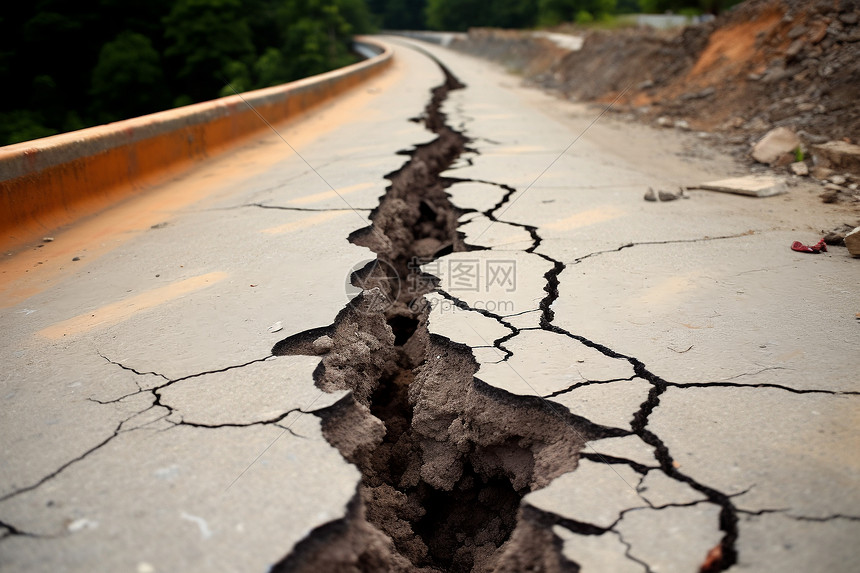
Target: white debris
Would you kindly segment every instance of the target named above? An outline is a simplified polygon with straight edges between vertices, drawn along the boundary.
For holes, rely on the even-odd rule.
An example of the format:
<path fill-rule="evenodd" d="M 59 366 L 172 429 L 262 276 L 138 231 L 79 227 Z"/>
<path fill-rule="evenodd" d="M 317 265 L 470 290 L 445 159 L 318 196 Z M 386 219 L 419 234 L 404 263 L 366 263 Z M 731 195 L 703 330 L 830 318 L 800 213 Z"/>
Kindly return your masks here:
<path fill-rule="evenodd" d="M 781 194 L 786 193 L 787 189 L 784 181 L 773 177 L 761 175 L 751 175 L 743 177 L 733 178 L 704 183 L 697 186 L 690 186 L 693 188 L 737 194 L 755 197 L 768 197 Z"/>
<path fill-rule="evenodd" d="M 536 37 L 540 37 L 549 40 L 561 48 L 570 51 L 580 51 L 584 43 L 584 37 L 564 34 L 545 32 L 533 32 L 532 35 Z"/>
<path fill-rule="evenodd" d="M 94 529 L 98 527 L 98 522 L 90 520 L 86 518 L 80 518 L 73 521 L 67 525 L 67 530 L 73 533 L 81 531 L 87 529 Z"/>
<path fill-rule="evenodd" d="M 187 513 L 183 511 L 179 516 L 183 519 L 195 523 L 198 527 L 200 531 L 202 539 L 208 539 L 212 537 L 212 532 L 207 522 L 204 518 L 192 515 Z"/>

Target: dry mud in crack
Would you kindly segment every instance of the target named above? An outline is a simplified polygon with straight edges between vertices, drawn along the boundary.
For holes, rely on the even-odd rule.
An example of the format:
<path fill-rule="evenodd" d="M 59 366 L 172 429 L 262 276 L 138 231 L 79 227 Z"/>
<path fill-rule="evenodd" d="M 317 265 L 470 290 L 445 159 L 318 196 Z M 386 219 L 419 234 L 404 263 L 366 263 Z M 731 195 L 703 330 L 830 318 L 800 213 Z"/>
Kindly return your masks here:
<path fill-rule="evenodd" d="M 509 394 L 474 377 L 479 367 L 470 348 L 429 332 L 422 296 L 434 290 L 463 308 L 484 314 L 512 330 L 493 344 L 510 356 L 503 344 L 519 332 L 503 318 L 485 310 L 472 309 L 439 289 L 430 276 L 422 275 L 415 261 L 427 262 L 448 253 L 469 250 L 456 226 L 461 211 L 450 203 L 445 187 L 457 181 L 439 177 L 467 147 L 467 137 L 447 126 L 440 108 L 449 90 L 465 88 L 440 64 L 447 78 L 444 84 L 436 88 L 421 120 L 438 138 L 413 150 L 403 168 L 387 177 L 392 183 L 371 216 L 372 226 L 352 233 L 350 240 L 377 253 L 377 260 L 353 274 L 353 284 L 365 289 L 338 314 L 333 324 L 292 336 L 275 345 L 273 355 L 313 354 L 313 340 L 328 335 L 332 343 L 315 372 L 315 382 L 322 391 L 352 390 L 343 400 L 319 412 L 325 438 L 362 472 L 361 482 L 344 518 L 313 530 L 273 571 L 577 571 L 579 566 L 562 555 L 562 540 L 552 530 L 557 525 L 579 535 L 601 535 L 614 530 L 628 509 L 609 527 L 580 523 L 521 502 L 526 494 L 547 486 L 555 478 L 576 469 L 580 458 L 611 465 L 625 465 L 644 478 L 650 469 L 630 460 L 601 456 L 586 446 L 586 442 L 603 438 L 635 435 L 655 449 L 660 472 L 693 488 L 718 509 L 722 541 L 701 562 L 709 561 L 707 571 L 723 571 L 736 562 L 737 514 L 729 496 L 699 483 L 679 471 L 663 441 L 648 429 L 648 419 L 670 384 L 652 373 L 640 361 L 553 325 L 551 305 L 558 296 L 559 277 L 566 265 L 535 251 L 541 240 L 536 227 L 522 225 L 534 242 L 526 251 L 553 264 L 544 276 L 546 295 L 540 303 L 540 329 L 575 340 L 609 358 L 629 363 L 637 376 L 651 384 L 650 394 L 633 415 L 632 431 L 598 425 L 542 397 Z M 515 190 L 497 182 L 506 192 L 501 202 L 483 214 L 493 221 Z"/>
<path fill-rule="evenodd" d="M 340 313 L 331 327 L 298 334 L 279 343 L 272 351 L 276 355 L 310 353 L 313 338 L 327 333 L 333 345 L 314 375 L 321 390 L 349 389 L 353 392 L 332 407 L 320 412 L 325 438 L 362 471 L 362 481 L 344 519 L 316 529 L 276 567 L 276 571 L 464 571 L 503 570 L 508 551 L 521 552 L 508 541 L 516 527 L 520 501 L 525 494 L 574 469 L 585 440 L 617 434 L 566 412 L 548 410 L 540 398 L 515 397 L 475 380 L 477 365 L 469 348 L 428 333 L 422 295 L 434 289 L 433 279 L 421 274 L 415 261 L 426 262 L 448 252 L 468 250 L 456 228 L 460 211 L 451 205 L 440 175 L 465 150 L 467 139 L 447 126 L 439 108 L 450 90 L 464 87 L 443 67 L 447 82 L 435 89 L 421 121 L 438 136 L 432 143 L 415 148 L 403 168 L 387 177 L 392 182 L 378 208 L 371 214 L 372 226 L 353 233 L 349 240 L 374 250 L 378 260 L 354 274 L 354 283 L 366 289 Z M 548 530 L 520 533 L 516 537 L 533 549 L 529 561 L 548 563 L 544 570 L 564 570 L 558 542 Z"/>

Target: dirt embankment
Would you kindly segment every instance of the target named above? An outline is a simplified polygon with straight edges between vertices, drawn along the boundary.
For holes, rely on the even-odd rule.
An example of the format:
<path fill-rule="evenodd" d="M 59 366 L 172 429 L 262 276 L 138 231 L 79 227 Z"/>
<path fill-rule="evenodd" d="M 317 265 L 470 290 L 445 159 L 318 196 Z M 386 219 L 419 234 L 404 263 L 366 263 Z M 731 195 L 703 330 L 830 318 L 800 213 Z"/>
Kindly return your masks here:
<path fill-rule="evenodd" d="M 662 116 L 674 121 L 684 119 L 692 129 L 721 132 L 745 138 L 757 138 L 773 127 L 786 126 L 798 132 L 808 144 L 837 139 L 858 143 L 860 131 L 860 2 L 853 0 L 751 0 L 711 22 L 672 31 L 644 29 L 565 31 L 584 35 L 584 45 L 580 51 L 566 51 L 547 39 L 525 32 L 474 28 L 465 40 L 455 40 L 451 47 L 501 62 L 542 87 L 557 90 L 570 98 L 587 101 L 612 101 L 623 92 L 614 108 L 635 113 L 650 121 Z"/>

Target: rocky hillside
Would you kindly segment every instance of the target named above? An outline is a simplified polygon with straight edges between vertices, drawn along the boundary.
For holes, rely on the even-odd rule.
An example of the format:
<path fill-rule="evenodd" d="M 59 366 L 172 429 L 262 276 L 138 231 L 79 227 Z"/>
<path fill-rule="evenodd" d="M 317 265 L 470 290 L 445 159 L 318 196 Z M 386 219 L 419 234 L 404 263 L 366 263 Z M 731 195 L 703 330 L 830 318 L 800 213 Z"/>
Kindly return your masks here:
<path fill-rule="evenodd" d="M 857 0 L 751 0 L 711 22 L 669 32 L 646 29 L 596 30 L 557 30 L 584 35 L 583 49 L 569 52 L 543 37 L 527 32 L 474 28 L 465 39 L 454 40 L 452 47 L 501 62 L 530 80 L 574 99 L 588 101 L 618 101 L 615 107 L 664 124 L 678 123 L 696 129 L 757 138 L 774 127 L 785 126 L 797 132 L 808 145 L 835 139 L 857 144 L 860 137 L 860 4 Z"/>

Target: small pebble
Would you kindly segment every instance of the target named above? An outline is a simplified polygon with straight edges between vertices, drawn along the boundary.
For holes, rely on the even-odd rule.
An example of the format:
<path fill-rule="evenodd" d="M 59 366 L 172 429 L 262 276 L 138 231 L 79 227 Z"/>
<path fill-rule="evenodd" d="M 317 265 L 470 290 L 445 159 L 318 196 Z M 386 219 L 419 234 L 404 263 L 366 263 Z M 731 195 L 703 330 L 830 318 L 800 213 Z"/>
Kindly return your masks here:
<path fill-rule="evenodd" d="M 333 342 L 330 336 L 324 335 L 315 340 L 313 343 L 313 349 L 315 353 L 319 355 L 324 354 L 330 351 L 332 347 Z"/>

